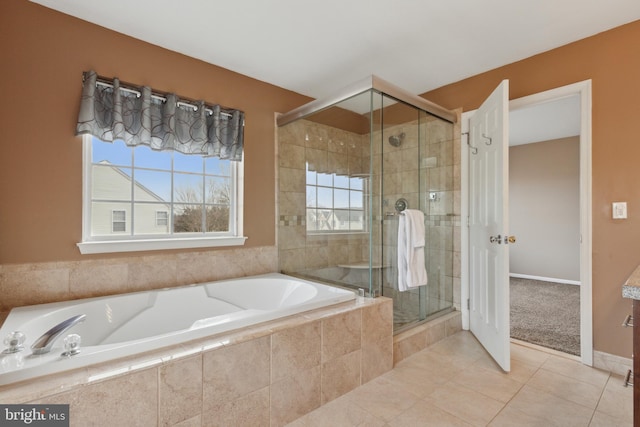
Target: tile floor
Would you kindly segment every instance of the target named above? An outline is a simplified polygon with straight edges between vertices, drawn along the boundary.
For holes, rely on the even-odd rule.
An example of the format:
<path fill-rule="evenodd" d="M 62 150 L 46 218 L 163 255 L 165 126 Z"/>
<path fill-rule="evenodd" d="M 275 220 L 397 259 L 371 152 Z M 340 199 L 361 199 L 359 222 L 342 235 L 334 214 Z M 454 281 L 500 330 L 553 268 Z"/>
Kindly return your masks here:
<path fill-rule="evenodd" d="M 511 343 L 511 373 L 504 374 L 470 333 L 464 331 L 441 341 L 401 362 L 391 371 L 291 423 L 288 427 L 329 426 L 397 427 L 406 426 L 601 426 L 632 426 L 632 389 L 623 387 L 623 378 L 609 373 L 585 366 L 575 360 L 517 344 Z"/>

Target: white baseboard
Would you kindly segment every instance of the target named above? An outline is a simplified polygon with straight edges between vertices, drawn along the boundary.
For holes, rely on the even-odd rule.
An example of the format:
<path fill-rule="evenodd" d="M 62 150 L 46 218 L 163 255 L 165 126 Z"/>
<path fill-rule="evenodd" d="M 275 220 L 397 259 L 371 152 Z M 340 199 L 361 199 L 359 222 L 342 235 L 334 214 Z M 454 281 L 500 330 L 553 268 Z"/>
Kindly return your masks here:
<path fill-rule="evenodd" d="M 632 369 L 632 359 L 597 351 L 593 351 L 593 367 L 607 371 L 621 376 L 625 376 L 628 370 Z"/>
<path fill-rule="evenodd" d="M 541 281 L 558 283 L 574 285 L 580 285 L 580 281 L 578 281 L 563 279 L 552 278 L 537 276 L 520 274 L 514 273 L 509 274 L 510 277 Z"/>

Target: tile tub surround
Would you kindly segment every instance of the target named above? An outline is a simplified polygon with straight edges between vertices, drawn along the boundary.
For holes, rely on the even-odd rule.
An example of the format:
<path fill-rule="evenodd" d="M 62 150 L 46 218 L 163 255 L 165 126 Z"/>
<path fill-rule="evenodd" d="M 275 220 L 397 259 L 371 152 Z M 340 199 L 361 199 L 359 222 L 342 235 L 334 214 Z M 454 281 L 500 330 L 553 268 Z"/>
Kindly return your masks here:
<path fill-rule="evenodd" d="M 81 261 L 0 265 L 0 312 L 5 312 L 15 307 L 37 304 L 157 289 L 276 272 L 278 271 L 277 247 L 273 246 L 266 247 L 234 249 L 139 256 L 130 256 L 122 258 L 89 259 Z"/>
<path fill-rule="evenodd" d="M 0 403 L 70 403 L 71 425 L 191 425 L 261 425 L 282 426 L 391 370 L 393 365 L 392 300 L 383 297 L 372 299 L 359 297 L 354 301 L 312 311 L 221 335 L 65 373 L 0 387 Z"/>

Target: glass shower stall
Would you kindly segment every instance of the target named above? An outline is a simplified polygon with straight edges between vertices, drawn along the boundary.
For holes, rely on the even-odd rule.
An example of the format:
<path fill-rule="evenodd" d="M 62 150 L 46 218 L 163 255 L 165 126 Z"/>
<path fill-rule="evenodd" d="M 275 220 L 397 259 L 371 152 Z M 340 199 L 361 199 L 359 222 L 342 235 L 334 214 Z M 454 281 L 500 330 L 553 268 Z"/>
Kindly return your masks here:
<path fill-rule="evenodd" d="M 393 299 L 395 333 L 452 310 L 454 300 L 454 236 L 460 220 L 456 200 L 454 133 L 455 114 L 372 75 L 325 99 L 319 99 L 278 117 L 277 141 L 278 181 L 277 199 L 279 268 L 283 273 L 359 290 L 370 297 L 386 296 Z M 400 292 L 398 284 L 398 235 L 399 217 L 405 209 L 420 210 L 424 215 L 424 253 L 428 284 Z"/>

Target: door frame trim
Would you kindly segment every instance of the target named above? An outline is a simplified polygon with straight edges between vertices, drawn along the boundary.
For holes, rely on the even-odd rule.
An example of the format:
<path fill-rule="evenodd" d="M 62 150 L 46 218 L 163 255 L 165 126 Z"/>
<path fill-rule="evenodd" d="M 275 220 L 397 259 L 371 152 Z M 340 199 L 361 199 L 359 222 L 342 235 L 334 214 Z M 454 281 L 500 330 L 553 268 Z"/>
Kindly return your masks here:
<path fill-rule="evenodd" d="M 580 139 L 580 233 L 581 237 L 580 254 L 580 318 L 581 358 L 582 364 L 593 366 L 592 271 L 592 150 L 592 84 L 591 79 L 575 83 L 509 101 L 509 111 L 574 95 L 580 95 L 581 122 Z M 461 213 L 461 251 L 460 255 L 461 267 L 460 273 L 461 285 L 461 308 L 463 329 L 469 330 L 469 312 L 466 301 L 469 297 L 469 235 L 467 226 L 469 189 L 468 183 L 469 175 L 469 152 L 467 148 L 467 135 L 469 123 L 469 117 L 474 114 L 475 110 L 462 113 L 460 146 L 461 152 L 461 197 L 460 201 Z"/>

